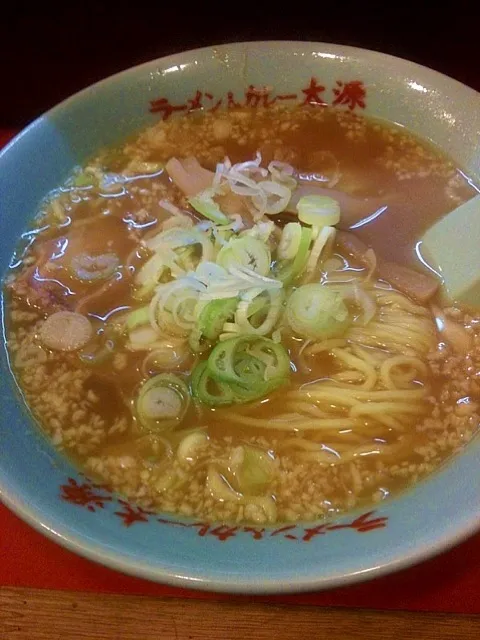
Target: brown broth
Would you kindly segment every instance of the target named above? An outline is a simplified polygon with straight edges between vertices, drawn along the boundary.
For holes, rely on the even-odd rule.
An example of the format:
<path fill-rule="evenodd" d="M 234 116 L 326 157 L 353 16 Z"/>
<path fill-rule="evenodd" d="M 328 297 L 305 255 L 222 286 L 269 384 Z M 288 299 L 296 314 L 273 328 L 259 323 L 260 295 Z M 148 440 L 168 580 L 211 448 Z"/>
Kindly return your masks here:
<path fill-rule="evenodd" d="M 354 230 L 381 257 L 421 269 L 414 250 L 420 236 L 435 220 L 476 193 L 470 182 L 441 152 L 397 126 L 327 110 L 299 110 L 291 113 L 258 111 L 220 116 L 242 131 L 213 144 L 207 133 L 211 131 L 212 115 L 171 125 L 179 157 L 195 151 L 204 166 L 212 169 L 227 154 L 234 163 L 251 158 L 260 149 L 265 165 L 273 158 L 291 163 L 298 172 L 323 180 L 322 186 L 340 170 L 334 188 L 360 198 L 371 198 L 387 209 L 380 215 Z M 106 327 L 115 329 L 126 310 L 139 305 L 132 290 L 132 277 L 143 259 L 141 251 L 135 252 L 141 238 L 158 230 L 159 223 L 169 216 L 160 203 L 163 199 L 184 207 L 185 201 L 164 173 L 132 178 L 132 152 L 137 152 L 139 162 L 165 162 L 172 153 L 168 144 L 146 145 L 147 132 L 120 149 L 110 150 L 95 163 L 105 171 L 124 172 L 130 178 L 111 192 L 101 193 L 98 188 L 64 191 L 59 200 L 71 220 L 60 227 L 53 225 L 39 235 L 26 256 L 26 265 L 18 278 L 30 276 L 35 267 L 39 277 L 28 291 L 50 280 L 48 295 L 58 300 L 67 298 L 70 308 L 75 309 L 80 301 L 82 313 L 90 315 L 97 333 L 93 347 L 104 344 Z M 114 333 L 115 356 L 92 366 L 82 393 L 92 392 L 100 408 L 98 415 L 108 424 L 123 418 L 129 423 L 126 429 L 111 432 L 96 448 L 63 447 L 82 465 L 95 455 L 155 457 L 155 447 L 138 439 L 143 432 L 131 414 L 133 399 L 145 375 L 156 373 L 152 368 L 145 372 L 144 353 L 123 349 L 123 338 Z M 393 475 L 372 456 L 362 462 L 362 486 L 353 500 L 340 471 L 329 470 L 329 480 L 334 488 L 332 495 L 325 495 L 325 513 L 342 510 L 362 501 L 368 502 L 380 491 L 388 495 L 429 471 L 427 467 Z M 228 437 L 235 443 L 250 441 L 273 450 L 285 434 L 230 422 L 231 408 L 213 409 L 191 405 L 182 427 L 187 428 L 206 424 L 213 442 Z M 296 367 L 287 388 L 279 390 L 252 410 L 247 406 L 238 410 L 241 415 L 272 420 L 282 410 L 284 393 L 316 380 L 328 380 L 342 369 L 331 355 L 324 353 L 311 360 L 309 372 Z M 429 445 L 432 435 L 427 430 L 415 432 L 415 422 L 420 419 L 413 416 L 409 429 L 399 434 L 387 426 L 377 426 L 371 440 L 393 445 L 391 459 L 387 456 L 384 464 L 423 463 L 419 448 Z M 120 263 L 116 280 L 107 288 L 78 281 L 69 269 L 71 258 L 79 253 L 94 255 L 113 251 L 118 255 Z M 30 328 L 20 314 L 37 309 L 42 317 L 50 311 L 35 297 L 13 291 L 12 311 L 9 323 L 12 344 L 21 344 Z M 54 424 L 36 401 L 35 377 L 17 367 L 17 375 L 35 415 L 51 434 Z M 437 400 L 442 398 L 447 378 L 441 373 L 431 374 L 421 382 Z M 57 361 L 72 369 L 85 369 L 75 354 L 57 355 Z M 286 342 L 295 365 L 303 342 L 293 338 Z M 174 371 L 187 378 L 194 360 L 190 357 Z M 47 203 L 41 221 L 51 222 L 51 212 Z M 288 501 L 278 486 L 276 495 L 279 505 Z M 437 454 L 442 460 L 454 447 L 446 447 Z M 321 431 L 310 437 L 313 442 L 322 442 Z M 346 419 L 349 412 L 338 408 L 337 415 Z M 230 516 L 221 511 L 211 516 L 224 519 Z M 340 446 L 349 432 L 335 438 Z M 90 472 L 105 479 L 105 475 L 91 467 Z M 53 369 L 46 368 L 45 376 L 53 375 Z M 350 262 L 350 267 L 361 271 L 360 266 Z M 285 505 L 283 518 L 290 519 Z M 319 506 L 310 515 L 317 518 Z M 306 507 L 301 517 L 310 517 Z"/>

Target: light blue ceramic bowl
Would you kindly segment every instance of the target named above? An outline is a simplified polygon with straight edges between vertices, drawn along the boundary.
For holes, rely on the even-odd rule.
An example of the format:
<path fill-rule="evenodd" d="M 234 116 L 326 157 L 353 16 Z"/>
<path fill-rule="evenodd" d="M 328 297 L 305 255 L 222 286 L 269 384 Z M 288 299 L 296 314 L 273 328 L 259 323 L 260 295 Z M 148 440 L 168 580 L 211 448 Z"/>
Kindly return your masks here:
<path fill-rule="evenodd" d="M 440 472 L 407 493 L 368 514 L 358 511 L 329 524 L 293 525 L 265 531 L 260 528 L 228 528 L 167 516 L 151 515 L 94 486 L 50 446 L 27 416 L 9 372 L 6 354 L 2 346 L 0 386 L 0 494 L 3 501 L 27 522 L 60 544 L 88 558 L 127 573 L 170 584 L 222 591 L 255 593 L 300 591 L 336 586 L 384 574 L 422 560 L 462 540 L 480 526 L 480 441 L 473 442 Z M 270 42 L 236 44 L 202 49 L 164 58 L 121 73 L 77 94 L 31 124 L 0 155 L 0 272 L 4 274 L 19 235 L 27 226 L 41 198 L 101 146 L 118 142 L 125 136 L 177 110 L 183 112 L 192 107 L 228 106 L 229 101 L 255 103 L 323 102 L 398 122 L 438 144 L 480 183 L 480 96 L 469 88 L 426 68 L 381 54 L 346 47 L 312 43 Z"/>

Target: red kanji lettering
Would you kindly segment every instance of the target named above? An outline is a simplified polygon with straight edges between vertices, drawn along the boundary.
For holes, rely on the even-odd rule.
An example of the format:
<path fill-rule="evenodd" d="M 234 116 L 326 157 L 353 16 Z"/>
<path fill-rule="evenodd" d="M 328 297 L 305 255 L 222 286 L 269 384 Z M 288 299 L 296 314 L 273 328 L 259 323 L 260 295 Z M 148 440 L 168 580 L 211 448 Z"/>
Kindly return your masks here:
<path fill-rule="evenodd" d="M 138 506 L 132 506 L 127 502 L 123 500 L 118 501 L 122 506 L 124 511 L 113 512 L 123 520 L 123 524 L 128 527 L 137 522 L 148 522 L 151 512 L 145 510 Z"/>
<path fill-rule="evenodd" d="M 182 522 L 169 520 L 161 518 L 158 518 L 157 521 L 162 524 L 166 524 L 174 526 L 186 527 L 190 526 L 187 524 Z"/>
<path fill-rule="evenodd" d="M 222 103 L 222 98 L 218 99 L 215 104 L 208 109 L 208 111 L 213 112 L 217 110 L 220 106 Z M 213 102 L 214 98 L 213 94 L 207 92 L 206 91 L 205 96 L 210 102 Z"/>
<path fill-rule="evenodd" d="M 68 483 L 60 486 L 61 491 L 60 496 L 62 499 L 76 505 L 86 507 L 90 512 L 95 512 L 95 508 L 104 508 L 106 502 L 112 501 L 112 497 L 96 492 L 100 487 L 88 482 L 80 484 L 74 479 L 70 477 L 68 479 Z"/>
<path fill-rule="evenodd" d="M 201 91 L 197 90 L 193 99 L 191 99 L 187 100 L 188 108 L 189 111 L 200 109 L 202 109 L 203 105 L 202 104 L 202 99 L 203 95 Z"/>
<path fill-rule="evenodd" d="M 247 533 L 251 533 L 254 540 L 258 540 L 262 539 L 264 534 L 265 530 L 264 528 L 260 529 L 253 527 L 245 527 L 244 526 L 243 531 Z"/>
<path fill-rule="evenodd" d="M 298 538 L 297 537 L 288 532 L 296 529 L 296 525 L 287 525 L 283 527 L 280 527 L 282 528 L 276 530 L 271 533 L 271 537 L 282 534 L 284 534 L 284 537 L 290 539 L 295 540 Z"/>
<path fill-rule="evenodd" d="M 387 527 L 388 518 L 386 517 L 371 518 L 375 513 L 375 511 L 371 511 L 358 517 L 350 523 L 337 525 L 329 525 L 327 530 L 331 531 L 343 529 L 353 529 L 361 533 L 370 531 L 375 529 Z"/>
<path fill-rule="evenodd" d="M 189 524 L 188 526 L 193 528 L 197 528 L 198 530 L 198 535 L 202 537 L 203 537 L 209 532 L 210 526 L 208 523 L 196 522 L 197 523 Z"/>
<path fill-rule="evenodd" d="M 219 99 L 216 103 L 216 104 L 212 106 L 209 110 L 210 112 L 214 112 L 215 111 L 219 108 L 222 103 L 222 99 Z"/>
<path fill-rule="evenodd" d="M 262 106 L 267 107 L 274 103 L 276 98 L 269 100 L 271 89 L 266 87 L 260 88 L 256 88 L 252 85 L 249 85 L 248 89 L 245 93 L 246 102 L 245 103 L 246 106 L 255 107 Z"/>
<path fill-rule="evenodd" d="M 309 542 L 310 540 L 318 535 L 324 535 L 327 531 L 327 526 L 324 524 L 315 527 L 309 528 L 304 528 L 304 535 L 301 539 L 305 542 Z"/>
<path fill-rule="evenodd" d="M 150 113 L 162 113 L 162 119 L 167 120 L 171 116 L 173 112 L 178 111 L 184 111 L 187 109 L 187 105 L 171 105 L 167 98 L 162 98 L 150 101 Z"/>
<path fill-rule="evenodd" d="M 338 81 L 336 83 L 337 87 L 333 89 L 334 96 L 336 96 L 332 104 L 335 105 L 348 105 L 348 109 L 352 110 L 357 106 L 363 109 L 365 108 L 366 104 L 365 104 L 366 90 L 362 81 L 352 81 L 345 83 Z"/>
<path fill-rule="evenodd" d="M 238 527 L 233 527 L 225 525 L 220 525 L 209 531 L 210 535 L 216 536 L 220 541 L 226 541 L 227 539 L 235 536 L 238 530 Z"/>
<path fill-rule="evenodd" d="M 208 109 L 208 111 L 213 112 L 217 110 L 220 106 L 222 103 L 222 98 L 220 98 L 215 104 Z M 205 91 L 205 96 L 209 101 L 213 101 L 215 99 L 214 98 L 213 94 L 206 92 Z"/>
<path fill-rule="evenodd" d="M 323 99 L 320 94 L 325 91 L 325 86 L 318 84 L 316 79 L 312 76 L 309 86 L 301 91 L 305 94 L 305 98 L 302 105 L 308 105 L 306 104 L 324 106 L 327 104 Z"/>
<path fill-rule="evenodd" d="M 234 98 L 234 95 L 232 91 L 227 92 L 227 108 L 241 107 L 240 103 L 236 102 Z"/>
<path fill-rule="evenodd" d="M 276 99 L 281 101 L 288 100 L 293 100 L 297 99 L 297 94 L 285 94 L 281 95 L 277 95 Z"/>

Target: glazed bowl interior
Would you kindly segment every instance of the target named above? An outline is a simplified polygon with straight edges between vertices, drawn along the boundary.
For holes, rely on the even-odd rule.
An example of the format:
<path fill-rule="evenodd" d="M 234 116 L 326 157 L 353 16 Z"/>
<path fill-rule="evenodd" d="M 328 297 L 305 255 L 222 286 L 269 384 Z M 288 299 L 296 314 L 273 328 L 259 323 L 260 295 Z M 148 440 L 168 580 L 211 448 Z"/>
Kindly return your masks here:
<path fill-rule="evenodd" d="M 260 593 L 308 590 L 353 582 L 408 566 L 461 541 L 480 526 L 480 493 L 478 489 L 480 445 L 478 438 L 439 471 L 409 491 L 379 506 L 374 512 L 356 511 L 329 523 L 296 524 L 287 529 L 225 527 L 169 516 L 150 514 L 93 485 L 43 438 L 23 406 L 21 395 L 10 374 L 7 352 L 2 348 L 0 451 L 0 490 L 3 501 L 31 525 L 73 551 L 118 570 L 157 581 L 219 591 Z M 0 154 L 0 196 L 1 274 L 5 274 L 16 244 L 43 197 L 100 148 L 111 145 L 177 111 L 183 114 L 192 106 L 227 108 L 229 100 L 246 103 L 249 87 L 267 88 L 268 100 L 296 104 L 311 99 L 395 122 L 441 147 L 473 180 L 480 183 L 480 96 L 472 90 L 437 73 L 414 64 L 376 53 L 341 46 L 288 42 L 265 42 L 223 45 L 170 56 L 118 74 L 77 94 L 31 124 Z M 338 101 L 341 88 L 356 82 L 357 91 Z"/>

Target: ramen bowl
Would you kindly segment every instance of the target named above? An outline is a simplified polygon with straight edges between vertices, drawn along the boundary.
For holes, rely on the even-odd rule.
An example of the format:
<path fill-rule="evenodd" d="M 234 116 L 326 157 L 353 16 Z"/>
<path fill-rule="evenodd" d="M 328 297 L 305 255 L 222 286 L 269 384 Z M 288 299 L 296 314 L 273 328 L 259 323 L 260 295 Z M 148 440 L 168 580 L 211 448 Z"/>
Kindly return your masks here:
<path fill-rule="evenodd" d="M 460 542 L 480 526 L 480 493 L 478 489 L 480 442 L 476 438 L 435 473 L 409 490 L 374 507 L 354 511 L 328 521 L 284 523 L 273 526 L 224 525 L 167 514 L 152 513 L 95 484 L 50 444 L 29 416 L 10 371 L 7 352 L 2 345 L 0 389 L 0 495 L 3 502 L 31 526 L 75 553 L 122 572 L 171 585 L 227 592 L 278 593 L 330 588 L 379 576 L 419 562 Z M 400 124 L 441 148 L 479 184 L 480 180 L 480 96 L 471 89 L 432 70 L 390 56 L 354 48 L 316 43 L 282 42 L 256 42 L 209 47 L 166 57 L 131 69 L 93 85 L 57 106 L 27 127 L 0 154 L 0 195 L 1 273 L 5 275 L 17 241 L 45 195 L 64 181 L 75 167 L 83 163 L 101 148 L 118 142 L 144 127 L 194 109 L 223 109 L 235 103 L 253 107 L 286 104 L 330 105 L 337 109 L 374 116 Z"/>

